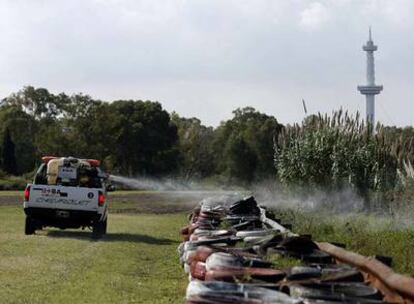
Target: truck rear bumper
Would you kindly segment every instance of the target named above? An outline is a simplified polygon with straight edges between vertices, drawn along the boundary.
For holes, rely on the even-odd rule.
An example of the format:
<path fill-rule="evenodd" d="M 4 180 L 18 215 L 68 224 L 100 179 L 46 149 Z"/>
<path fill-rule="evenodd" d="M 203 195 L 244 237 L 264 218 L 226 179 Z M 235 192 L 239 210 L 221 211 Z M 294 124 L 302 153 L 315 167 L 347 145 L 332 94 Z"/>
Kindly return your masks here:
<path fill-rule="evenodd" d="M 84 226 L 90 226 L 101 219 L 102 215 L 94 211 L 67 210 L 56 209 L 42 208 L 32 207 L 24 208 L 25 214 L 30 217 L 37 222 L 39 226 L 51 226 L 61 228 L 78 228 Z"/>

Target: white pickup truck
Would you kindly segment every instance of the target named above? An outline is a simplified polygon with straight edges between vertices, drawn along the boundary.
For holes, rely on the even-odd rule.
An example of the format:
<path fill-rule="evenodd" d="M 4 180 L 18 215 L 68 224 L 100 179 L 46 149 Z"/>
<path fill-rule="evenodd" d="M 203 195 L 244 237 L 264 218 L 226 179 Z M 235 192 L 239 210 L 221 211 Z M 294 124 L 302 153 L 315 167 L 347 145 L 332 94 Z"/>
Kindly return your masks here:
<path fill-rule="evenodd" d="M 26 215 L 25 228 L 25 235 L 34 234 L 36 230 L 48 226 L 57 227 L 62 229 L 69 228 L 91 227 L 93 232 L 93 237 L 99 237 L 106 233 L 107 228 L 108 206 L 106 199 L 107 191 L 114 191 L 114 187 L 107 182 L 107 175 L 99 169 L 100 162 L 96 160 L 86 159 L 81 159 L 70 157 L 43 157 L 42 162 L 35 176 L 33 183 L 27 185 L 24 195 L 24 211 Z"/>

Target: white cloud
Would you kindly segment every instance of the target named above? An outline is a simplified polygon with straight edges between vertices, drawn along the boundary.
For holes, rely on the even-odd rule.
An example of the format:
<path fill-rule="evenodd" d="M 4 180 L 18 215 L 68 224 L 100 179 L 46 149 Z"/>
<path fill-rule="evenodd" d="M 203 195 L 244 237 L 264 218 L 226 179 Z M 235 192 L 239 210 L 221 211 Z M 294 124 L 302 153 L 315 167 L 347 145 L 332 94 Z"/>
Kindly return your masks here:
<path fill-rule="evenodd" d="M 381 21 L 385 22 L 388 26 L 400 29 L 406 28 L 412 28 L 414 21 L 413 23 L 414 0 L 368 0 L 362 2 L 362 18 L 368 18 L 374 21 Z"/>
<path fill-rule="evenodd" d="M 330 17 L 330 13 L 327 7 L 323 4 L 319 2 L 313 2 L 306 8 L 300 13 L 300 26 L 305 30 L 311 31 L 320 29 L 323 25 L 329 21 Z"/>
<path fill-rule="evenodd" d="M 56 92 L 84 92 L 105 100 L 128 98 L 158 99 L 170 110 L 174 109 L 185 115 L 201 117 L 204 122 L 215 124 L 229 116 L 235 107 L 249 104 L 275 115 L 283 122 L 299 121 L 302 117 L 301 98 L 305 98 L 310 109 L 328 111 L 342 106 L 347 109 L 364 111 L 364 97 L 357 92 L 356 85 L 363 83 L 365 74 L 364 55 L 360 45 L 366 41 L 368 25 L 373 25 L 375 42 L 380 47 L 376 54 L 378 82 L 385 85 L 385 90 L 378 98 L 378 102 L 391 105 L 390 114 L 398 124 L 413 124 L 412 111 L 404 111 L 407 106 L 404 102 L 411 98 L 409 80 L 413 79 L 414 59 L 411 51 L 414 47 L 414 19 L 410 16 L 414 9 L 414 0 L 155 0 L 75 0 L 67 1 L 45 0 L 0 0 L 0 99 L 28 84 L 46 87 Z"/>
<path fill-rule="evenodd" d="M 394 24 L 398 26 L 406 27 L 413 24 L 414 1 L 410 0 L 394 0 L 392 1 L 382 1 L 382 5 L 380 5 L 383 11 L 384 16 L 390 21 Z"/>

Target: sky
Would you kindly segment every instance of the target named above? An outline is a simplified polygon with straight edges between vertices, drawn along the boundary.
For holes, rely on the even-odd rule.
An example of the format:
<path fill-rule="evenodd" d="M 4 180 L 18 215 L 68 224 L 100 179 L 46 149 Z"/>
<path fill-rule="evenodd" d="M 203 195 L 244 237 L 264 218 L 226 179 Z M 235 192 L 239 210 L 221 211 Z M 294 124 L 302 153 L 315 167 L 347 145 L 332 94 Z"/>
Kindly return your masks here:
<path fill-rule="evenodd" d="M 29 85 L 48 88 L 53 93 L 65 92 L 69 94 L 82 92 L 100 100 L 136 99 L 159 101 L 167 111 L 175 111 L 186 117 L 199 117 L 204 124 L 216 126 L 222 121 L 231 118 L 233 109 L 249 106 L 276 117 L 282 123 L 300 122 L 304 117 L 302 98 L 306 101 L 308 113 L 329 112 L 342 108 L 352 113 L 358 111 L 365 114 L 365 99 L 356 89 L 357 85 L 365 83 L 365 54 L 361 48 L 368 38 L 368 28 L 372 25 L 373 41 L 380 47 L 375 54 L 377 84 L 384 84 L 384 90 L 376 99 L 377 119 L 387 125 L 405 126 L 414 124 L 413 84 L 414 78 L 414 17 L 414 1 L 408 0 L 130 0 L 0 0 L 0 99 Z"/>

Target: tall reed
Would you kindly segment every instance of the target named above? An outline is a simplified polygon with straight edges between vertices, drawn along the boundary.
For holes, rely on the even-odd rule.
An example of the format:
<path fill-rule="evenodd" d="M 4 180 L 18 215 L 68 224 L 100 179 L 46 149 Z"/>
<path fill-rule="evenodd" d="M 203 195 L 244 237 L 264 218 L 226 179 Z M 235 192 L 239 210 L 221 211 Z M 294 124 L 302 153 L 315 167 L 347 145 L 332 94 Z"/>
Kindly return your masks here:
<path fill-rule="evenodd" d="M 414 158 L 412 144 L 389 135 L 382 125 L 378 124 L 373 133 L 360 117 L 358 113 L 354 116 L 341 110 L 334 112 L 331 116 L 321 114 L 309 116 L 300 124 L 288 125 L 275 140 L 275 155 L 274 159 L 277 170 L 278 178 L 283 184 L 322 188 L 330 190 L 339 189 L 344 186 L 352 186 L 362 197 L 366 198 L 369 206 L 369 193 L 378 193 L 386 196 L 402 184 L 402 178 L 407 178 L 410 172 L 407 164 L 411 164 Z"/>

